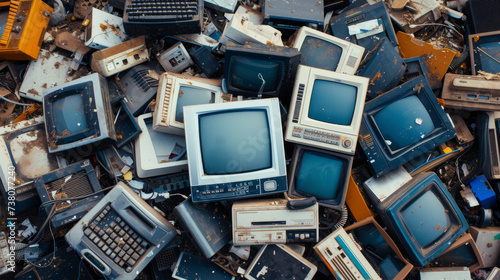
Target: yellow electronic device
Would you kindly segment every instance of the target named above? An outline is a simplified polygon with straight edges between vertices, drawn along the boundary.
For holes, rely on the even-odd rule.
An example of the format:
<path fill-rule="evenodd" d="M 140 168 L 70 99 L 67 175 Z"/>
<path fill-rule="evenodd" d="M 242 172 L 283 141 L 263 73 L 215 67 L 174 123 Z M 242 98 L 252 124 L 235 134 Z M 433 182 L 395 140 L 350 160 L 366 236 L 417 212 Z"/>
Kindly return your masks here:
<path fill-rule="evenodd" d="M 4 23 L 5 27 L 0 38 L 0 60 L 32 60 L 37 59 L 53 9 L 41 0 L 19 0 L 17 1 L 11 1 L 9 11 L 0 12 L 0 23 Z"/>

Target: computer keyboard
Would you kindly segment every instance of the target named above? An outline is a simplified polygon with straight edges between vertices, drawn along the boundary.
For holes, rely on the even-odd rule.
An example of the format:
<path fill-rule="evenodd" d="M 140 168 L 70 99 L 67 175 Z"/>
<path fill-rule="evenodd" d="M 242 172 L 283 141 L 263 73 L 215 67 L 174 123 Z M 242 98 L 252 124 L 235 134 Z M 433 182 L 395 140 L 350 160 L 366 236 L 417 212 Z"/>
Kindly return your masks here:
<path fill-rule="evenodd" d="M 201 30 L 203 15 L 203 1 L 199 0 L 189 0 L 185 1 L 173 0 L 126 0 L 123 19 L 126 33 L 130 35 L 144 35 L 152 31 L 160 36 L 179 34 L 199 33 Z"/>
<path fill-rule="evenodd" d="M 152 245 L 141 237 L 134 229 L 127 225 L 125 221 L 121 219 L 120 215 L 108 205 L 107 205 L 98 215 L 88 227 L 85 227 L 84 233 L 100 250 L 104 254 L 114 261 L 117 264 L 128 272 L 132 271 L 133 267 L 137 262 Z"/>
<path fill-rule="evenodd" d="M 134 279 L 155 256 L 159 252 L 175 237 L 176 232 L 171 224 L 122 182 L 120 182 L 67 233 L 65 238 L 73 249 L 108 279 Z"/>

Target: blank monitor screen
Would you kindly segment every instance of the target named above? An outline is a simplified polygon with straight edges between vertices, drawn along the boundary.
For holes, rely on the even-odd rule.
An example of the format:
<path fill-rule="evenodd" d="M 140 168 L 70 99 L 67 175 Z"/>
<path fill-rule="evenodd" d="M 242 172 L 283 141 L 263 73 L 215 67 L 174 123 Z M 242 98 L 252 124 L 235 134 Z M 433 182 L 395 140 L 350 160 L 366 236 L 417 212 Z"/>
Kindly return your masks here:
<path fill-rule="evenodd" d="M 270 132 L 268 122 L 267 111 L 263 109 L 253 109 L 249 110 L 236 110 L 207 114 L 199 116 L 199 131 L 202 160 L 204 173 L 208 175 L 229 174 L 241 173 L 266 169 L 272 167 Z"/>
<path fill-rule="evenodd" d="M 413 95 L 394 102 L 374 115 L 374 119 L 385 141 L 390 149 L 394 151 L 411 145 L 421 140 L 435 129 L 434 124 L 427 110 L 417 96 Z"/>
<path fill-rule="evenodd" d="M 311 95 L 308 117 L 315 120 L 333 124 L 344 125 L 350 125 L 352 120 L 356 104 L 357 90 L 355 86 L 324 80 L 315 80 Z M 335 107 L 331 105 L 335 103 Z"/>
<path fill-rule="evenodd" d="M 180 86 L 179 91 L 176 110 L 175 119 L 176 122 L 182 123 L 184 122 L 183 111 L 183 107 L 186 106 L 203 104 L 214 103 L 215 101 L 215 93 L 209 90 L 188 86 Z"/>
<path fill-rule="evenodd" d="M 53 103 L 53 119 L 55 124 L 56 134 L 57 135 L 67 136 L 84 131 L 88 127 L 85 112 L 86 110 L 83 98 L 84 98 L 77 90 L 73 94 L 65 96 L 62 98 L 56 99 Z"/>
<path fill-rule="evenodd" d="M 336 157 L 331 155 L 309 151 L 304 151 L 304 152 L 300 161 L 300 167 L 298 171 L 295 186 L 296 191 L 323 199 L 335 200 L 343 190 L 340 190 L 344 185 L 347 161 L 346 159 Z"/>
<path fill-rule="evenodd" d="M 409 232 L 413 235 L 415 239 L 422 248 L 425 248 L 437 242 L 443 233 L 447 231 L 451 225 L 448 209 L 445 208 L 441 200 L 431 191 L 426 191 L 406 206 L 401 212 L 401 217 L 405 224 Z"/>
<path fill-rule="evenodd" d="M 332 71 L 336 71 L 339 62 L 341 58 L 343 49 L 336 45 L 321 39 L 310 36 L 306 36 L 300 49 L 301 55 L 301 64 L 304 65 L 328 70 Z"/>
<path fill-rule="evenodd" d="M 230 85 L 238 89 L 258 92 L 262 85 L 262 81 L 258 76 L 259 72 L 265 81 L 263 92 L 271 92 L 276 91 L 283 77 L 283 62 L 279 61 L 267 60 L 243 57 L 241 56 L 235 56 L 231 58 L 230 67 Z"/>

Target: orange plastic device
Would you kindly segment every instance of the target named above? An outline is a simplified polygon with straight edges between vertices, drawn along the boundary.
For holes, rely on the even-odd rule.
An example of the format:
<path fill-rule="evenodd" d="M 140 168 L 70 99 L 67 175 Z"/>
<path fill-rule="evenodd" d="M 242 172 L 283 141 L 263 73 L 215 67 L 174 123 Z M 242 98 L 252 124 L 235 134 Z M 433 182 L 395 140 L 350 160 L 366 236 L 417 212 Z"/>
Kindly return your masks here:
<path fill-rule="evenodd" d="M 5 28 L 0 40 L 0 60 L 32 60 L 37 59 L 53 9 L 41 0 L 21 0 L 19 1 L 11 1 Z"/>

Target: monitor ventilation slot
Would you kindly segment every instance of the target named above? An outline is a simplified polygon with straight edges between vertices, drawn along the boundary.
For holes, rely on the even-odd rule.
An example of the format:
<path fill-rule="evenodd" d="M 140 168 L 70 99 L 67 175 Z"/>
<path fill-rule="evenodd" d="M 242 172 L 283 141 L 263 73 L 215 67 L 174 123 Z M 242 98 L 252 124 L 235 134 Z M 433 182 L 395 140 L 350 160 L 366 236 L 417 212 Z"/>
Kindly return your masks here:
<path fill-rule="evenodd" d="M 294 114 L 293 117 L 292 122 L 297 123 L 300 115 L 300 111 L 303 98 L 304 88 L 305 88 L 305 84 L 299 84 L 299 86 L 296 103 L 295 104 Z"/>
<path fill-rule="evenodd" d="M 45 187 L 49 195 L 50 200 L 70 198 L 78 197 L 94 193 L 92 188 L 86 172 L 84 171 L 80 171 L 76 173 L 69 176 L 71 176 L 68 180 L 68 176 L 61 178 L 45 184 Z M 61 212 L 67 209 L 73 204 L 77 202 L 76 200 L 71 200 L 70 203 L 66 202 L 57 203 L 55 213 Z M 52 193 L 55 192 L 55 195 Z"/>
<path fill-rule="evenodd" d="M 356 278 L 349 269 L 347 265 L 344 262 L 340 255 L 334 256 L 331 260 L 335 267 L 336 272 L 340 274 L 342 277 L 342 279 L 357 280 Z"/>
<path fill-rule="evenodd" d="M 136 71 L 131 77 L 133 82 L 145 92 L 146 92 L 152 87 L 158 87 L 158 80 L 150 76 L 149 75 L 149 71 L 148 69 L 144 69 L 142 70 Z"/>

